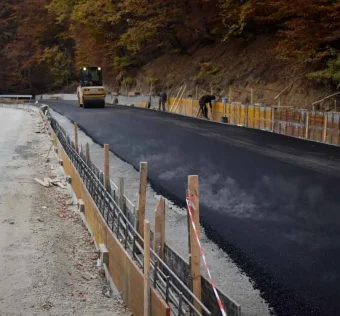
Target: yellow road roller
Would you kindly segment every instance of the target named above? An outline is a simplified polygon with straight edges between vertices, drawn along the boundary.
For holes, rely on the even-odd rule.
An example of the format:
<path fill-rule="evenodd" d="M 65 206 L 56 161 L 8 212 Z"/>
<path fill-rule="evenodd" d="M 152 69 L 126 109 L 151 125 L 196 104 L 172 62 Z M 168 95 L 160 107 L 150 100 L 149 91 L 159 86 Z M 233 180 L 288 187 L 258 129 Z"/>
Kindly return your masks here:
<path fill-rule="evenodd" d="M 103 85 L 102 75 L 102 71 L 101 67 L 84 67 L 80 69 L 80 84 L 77 89 L 78 103 L 79 106 L 84 108 L 95 107 L 100 107 L 104 108 L 105 106 L 106 89 Z"/>

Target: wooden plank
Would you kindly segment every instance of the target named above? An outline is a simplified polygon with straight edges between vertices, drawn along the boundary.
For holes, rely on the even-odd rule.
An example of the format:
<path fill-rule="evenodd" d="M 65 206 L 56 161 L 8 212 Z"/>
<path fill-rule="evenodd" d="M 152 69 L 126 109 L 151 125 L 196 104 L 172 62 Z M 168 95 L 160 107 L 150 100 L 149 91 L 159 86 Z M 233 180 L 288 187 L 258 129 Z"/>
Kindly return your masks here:
<path fill-rule="evenodd" d="M 145 214 L 146 198 L 147 178 L 147 174 L 148 166 L 147 162 L 141 162 L 140 165 L 140 174 L 139 185 L 138 206 L 138 232 L 144 239 L 144 226 Z"/>
<path fill-rule="evenodd" d="M 144 223 L 144 316 L 150 316 L 150 225 L 149 221 L 145 220 Z"/>
<path fill-rule="evenodd" d="M 309 133 L 310 117 L 310 112 L 307 112 L 306 116 L 305 129 L 305 138 L 308 139 L 309 137 Z"/>
<path fill-rule="evenodd" d="M 327 135 L 327 130 L 328 116 L 326 111 L 324 114 L 323 134 L 322 142 L 323 141 L 325 143 L 326 143 Z"/>
<path fill-rule="evenodd" d="M 78 150 L 78 126 L 76 122 L 74 124 L 74 137 L 75 149 L 78 153 L 79 148 Z"/>
<path fill-rule="evenodd" d="M 191 259 L 191 271 L 192 283 L 193 287 L 192 290 L 196 297 L 201 301 L 202 296 L 201 293 L 201 260 L 200 249 L 197 241 L 195 235 L 192 225 L 190 225 Z M 199 205 L 199 190 L 198 175 L 189 175 L 188 178 L 188 193 L 190 197 L 194 204 L 195 210 L 193 217 L 197 232 L 199 239 L 200 237 L 200 225 L 199 218 L 200 220 Z M 202 311 L 200 305 L 195 301 L 194 305 L 198 311 Z"/>
<path fill-rule="evenodd" d="M 119 202 L 119 206 L 124 213 L 125 214 L 124 191 L 124 178 L 120 177 L 119 179 L 118 186 Z"/>
<path fill-rule="evenodd" d="M 109 169 L 109 146 L 108 144 L 104 144 L 104 185 L 107 190 L 109 187 L 110 182 Z"/>
<path fill-rule="evenodd" d="M 165 199 L 162 197 L 159 202 L 155 210 L 154 214 L 155 220 L 154 219 L 155 224 L 154 237 L 154 251 L 160 256 L 163 261 L 164 259 L 164 254 L 165 232 Z"/>
<path fill-rule="evenodd" d="M 86 154 L 85 152 L 86 157 L 86 161 L 89 162 L 91 160 L 90 156 L 90 152 L 89 145 L 90 144 L 86 143 Z"/>

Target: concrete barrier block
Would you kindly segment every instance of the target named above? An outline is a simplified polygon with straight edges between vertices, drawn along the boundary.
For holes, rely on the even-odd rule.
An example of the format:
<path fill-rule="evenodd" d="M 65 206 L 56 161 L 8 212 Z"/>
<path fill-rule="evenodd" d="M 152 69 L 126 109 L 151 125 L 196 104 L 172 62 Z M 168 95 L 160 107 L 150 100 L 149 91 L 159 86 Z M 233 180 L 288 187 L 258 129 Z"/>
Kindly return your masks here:
<path fill-rule="evenodd" d="M 85 212 L 85 205 L 82 199 L 79 199 L 78 203 L 78 207 L 80 212 L 83 213 Z"/>
<path fill-rule="evenodd" d="M 67 175 L 66 178 L 67 183 L 71 184 L 72 183 L 72 179 L 71 176 Z"/>
<path fill-rule="evenodd" d="M 99 244 L 100 258 L 101 265 L 105 264 L 108 265 L 109 259 L 109 254 L 105 244 Z"/>

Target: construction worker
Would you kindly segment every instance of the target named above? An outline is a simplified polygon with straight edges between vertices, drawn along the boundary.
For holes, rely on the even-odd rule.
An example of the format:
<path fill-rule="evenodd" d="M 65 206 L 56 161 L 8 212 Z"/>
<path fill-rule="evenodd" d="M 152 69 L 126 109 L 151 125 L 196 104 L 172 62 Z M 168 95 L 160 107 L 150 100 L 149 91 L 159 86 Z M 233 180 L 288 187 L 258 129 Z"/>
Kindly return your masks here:
<path fill-rule="evenodd" d="M 159 93 L 159 105 L 158 110 L 166 111 L 165 105 L 167 101 L 167 93 L 164 91 L 163 91 Z"/>
<path fill-rule="evenodd" d="M 212 105 L 211 101 L 215 100 L 215 96 L 213 95 L 204 95 L 199 99 L 199 103 L 200 109 L 202 112 L 204 118 L 209 119 L 208 117 L 208 113 L 207 104 L 208 103 L 210 107 L 211 112 L 212 110 Z"/>

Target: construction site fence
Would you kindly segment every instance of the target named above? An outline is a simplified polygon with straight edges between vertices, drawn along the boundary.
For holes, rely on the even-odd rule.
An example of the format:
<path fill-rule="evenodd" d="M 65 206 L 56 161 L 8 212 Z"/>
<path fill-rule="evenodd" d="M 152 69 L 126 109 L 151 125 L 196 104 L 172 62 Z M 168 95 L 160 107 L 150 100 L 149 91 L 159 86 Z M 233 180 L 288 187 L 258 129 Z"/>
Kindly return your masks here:
<path fill-rule="evenodd" d="M 104 174 L 91 160 L 87 158 L 82 146 L 76 149 L 73 141 L 70 137 L 48 111 L 47 116 L 51 126 L 62 147 L 77 171 L 85 186 L 106 223 L 109 228 L 124 249 L 128 252 L 135 263 L 143 272 L 143 262 L 144 251 L 142 247 L 143 240 L 136 230 L 137 222 L 135 205 L 124 195 L 123 197 L 124 201 L 119 201 L 119 188 L 112 180 L 108 189 L 104 188 Z M 151 249 L 151 268 L 150 275 L 151 283 L 155 289 L 168 305 L 171 311 L 171 315 L 220 315 L 217 303 L 212 289 L 208 280 L 202 276 L 202 303 L 197 299 L 190 289 L 191 287 L 191 282 L 188 263 L 170 247 L 165 244 L 165 256 L 164 261 Z M 229 316 L 237 316 L 241 315 L 241 306 L 218 289 L 218 291 Z M 198 303 L 201 307 L 201 311 L 196 310 L 194 302 Z M 152 244 L 153 235 L 151 231 L 150 239 Z"/>
<path fill-rule="evenodd" d="M 333 145 L 339 146 L 340 142 L 340 112 L 329 112 L 315 111 L 290 107 L 283 107 L 275 106 L 271 107 L 259 105 L 248 105 L 237 102 L 228 103 L 218 102 L 213 102 L 212 111 L 212 118 L 209 112 L 209 116 L 213 121 L 222 122 L 226 122 L 233 125 L 241 126 L 274 132 L 279 134 L 306 139 Z M 199 101 L 195 99 L 177 99 L 171 96 L 168 100 L 168 111 L 179 114 L 193 117 L 197 117 L 199 110 Z"/>

